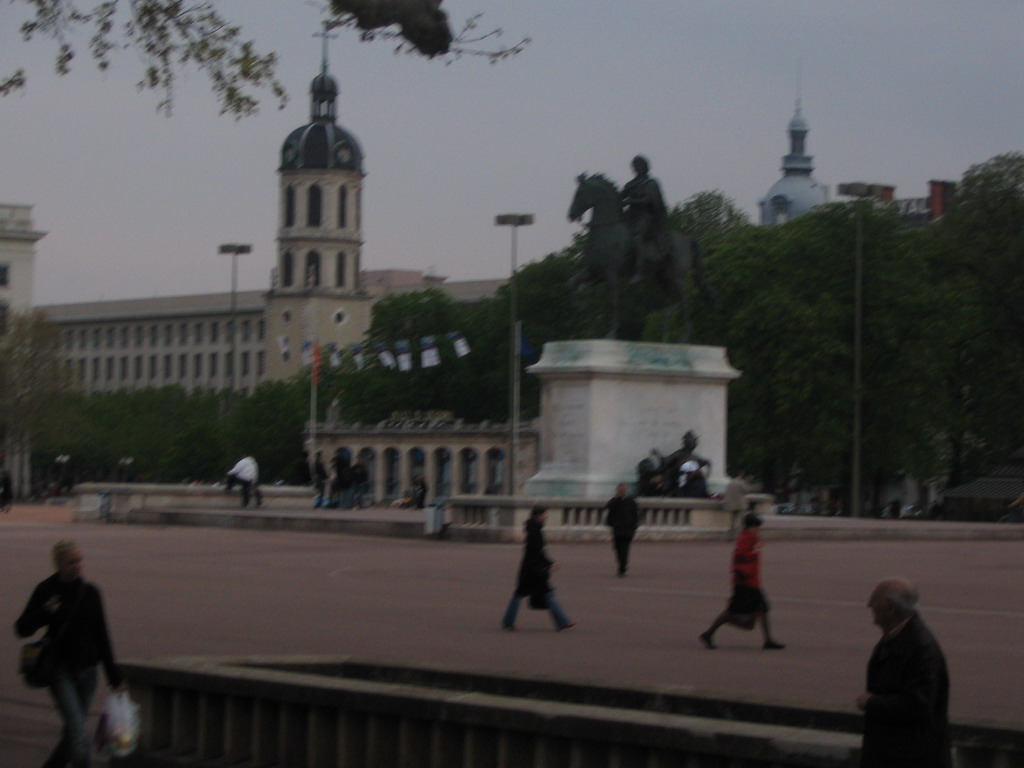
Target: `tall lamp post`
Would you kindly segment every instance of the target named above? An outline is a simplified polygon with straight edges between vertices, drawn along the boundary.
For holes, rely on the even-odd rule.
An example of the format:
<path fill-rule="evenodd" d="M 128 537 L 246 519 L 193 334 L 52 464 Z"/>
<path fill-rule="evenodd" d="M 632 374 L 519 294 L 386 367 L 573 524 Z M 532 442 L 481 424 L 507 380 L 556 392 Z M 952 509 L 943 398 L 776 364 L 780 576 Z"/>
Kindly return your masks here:
<path fill-rule="evenodd" d="M 236 355 L 237 336 L 237 258 L 239 254 L 250 254 L 253 247 L 249 244 L 220 244 L 218 254 L 232 254 L 231 286 L 230 317 L 231 330 L 230 335 L 230 356 L 229 360 L 230 368 L 229 399 L 233 400 L 236 385 L 237 353 Z"/>
<path fill-rule="evenodd" d="M 853 410 L 851 476 L 851 516 L 863 517 L 862 486 L 862 383 L 863 335 L 863 207 L 859 203 L 855 208 L 854 291 L 854 332 L 853 347 L 854 359 L 853 382 Z M 894 188 L 886 185 L 856 182 L 837 185 L 838 194 L 861 199 L 891 199 Z"/>
<path fill-rule="evenodd" d="M 517 295 L 515 279 L 517 268 L 517 227 L 533 225 L 534 214 L 503 214 L 495 216 L 495 226 L 511 226 L 510 308 L 509 312 L 510 320 L 509 369 L 510 373 L 509 392 L 510 413 L 509 418 L 510 431 L 509 442 L 509 494 L 515 496 L 517 491 L 517 472 L 520 404 L 520 369 L 518 357 L 520 333 L 517 315 Z"/>

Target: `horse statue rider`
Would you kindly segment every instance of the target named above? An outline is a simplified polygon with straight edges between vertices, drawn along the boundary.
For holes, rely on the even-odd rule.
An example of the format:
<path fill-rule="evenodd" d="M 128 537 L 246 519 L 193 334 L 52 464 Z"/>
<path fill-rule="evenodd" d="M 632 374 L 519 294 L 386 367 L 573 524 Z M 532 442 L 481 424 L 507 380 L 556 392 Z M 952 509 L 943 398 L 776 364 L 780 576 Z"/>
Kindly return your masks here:
<path fill-rule="evenodd" d="M 632 282 L 637 282 L 645 275 L 654 271 L 662 264 L 671 259 L 672 250 L 668 222 L 668 213 L 658 181 L 649 175 L 650 167 L 649 161 L 641 154 L 632 159 L 632 168 L 636 176 L 625 184 L 621 192 L 621 198 L 626 222 L 632 237 L 635 262 Z"/>

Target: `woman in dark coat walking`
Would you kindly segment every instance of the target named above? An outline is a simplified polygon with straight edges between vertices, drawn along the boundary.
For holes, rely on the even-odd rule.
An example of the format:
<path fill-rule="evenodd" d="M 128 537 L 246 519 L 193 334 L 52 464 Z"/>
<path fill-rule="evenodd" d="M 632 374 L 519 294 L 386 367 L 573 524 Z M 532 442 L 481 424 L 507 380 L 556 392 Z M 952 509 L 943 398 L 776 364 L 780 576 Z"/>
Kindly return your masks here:
<path fill-rule="evenodd" d="M 530 607 L 537 610 L 549 609 L 558 632 L 576 625 L 569 619 L 555 598 L 553 590 L 549 582 L 549 572 L 557 567 L 556 563 L 547 557 L 542 529 L 546 516 L 546 510 L 542 507 L 534 507 L 524 527 L 526 538 L 523 558 L 519 571 L 516 588 L 502 620 L 502 628 L 509 631 L 517 631 L 515 621 L 517 616 L 520 602 L 524 597 L 528 597 Z"/>

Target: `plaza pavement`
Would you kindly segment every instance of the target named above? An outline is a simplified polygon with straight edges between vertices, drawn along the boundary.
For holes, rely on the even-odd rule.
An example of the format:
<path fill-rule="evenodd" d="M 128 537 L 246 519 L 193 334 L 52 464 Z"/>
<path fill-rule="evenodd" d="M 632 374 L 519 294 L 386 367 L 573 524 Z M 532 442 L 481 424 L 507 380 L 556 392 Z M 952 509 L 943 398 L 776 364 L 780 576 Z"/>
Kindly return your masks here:
<path fill-rule="evenodd" d="M 118 658 L 139 660 L 176 655 L 238 655 L 335 654 L 391 663 L 471 669 L 620 684 L 673 684 L 724 695 L 848 709 L 863 686 L 864 664 L 878 636 L 864 603 L 879 578 L 900 573 L 918 582 L 922 592 L 922 614 L 943 644 L 952 674 L 952 718 L 1024 729 L 1024 697 L 1018 695 L 1024 667 L 1024 611 L 1019 596 L 1024 570 L 1021 538 L 1006 539 L 1007 527 L 914 521 L 871 521 L 769 517 L 765 526 L 764 577 L 775 633 L 788 647 L 780 653 L 760 650 L 760 636 L 725 627 L 717 635 L 718 650 L 705 650 L 696 639 L 727 598 L 730 542 L 636 542 L 629 576 L 616 579 L 611 548 L 608 544 L 551 544 L 548 550 L 561 566 L 552 578 L 558 595 L 577 627 L 554 633 L 548 614 L 522 609 L 517 633 L 501 632 L 498 621 L 513 585 L 521 550 L 517 545 L 203 528 L 73 524 L 68 507 L 19 507 L 0 518 L 0 560 L 3 572 L 0 612 L 10 628 L 34 585 L 51 572 L 47 550 L 58 537 L 74 537 L 84 548 L 86 577 L 101 586 Z M 24 688 L 14 670 L 19 641 L 8 629 L 0 647 L 0 715 L 0 767 L 36 768 L 56 738 L 59 721 L 45 693 Z M 416 520 L 420 512 L 373 509 L 341 514 Z"/>

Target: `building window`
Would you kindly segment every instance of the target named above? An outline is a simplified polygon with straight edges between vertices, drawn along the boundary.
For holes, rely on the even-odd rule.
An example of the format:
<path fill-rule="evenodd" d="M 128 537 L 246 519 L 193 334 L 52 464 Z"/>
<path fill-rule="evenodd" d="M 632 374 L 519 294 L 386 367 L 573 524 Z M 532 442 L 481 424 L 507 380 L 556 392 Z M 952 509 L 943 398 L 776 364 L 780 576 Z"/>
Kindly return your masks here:
<path fill-rule="evenodd" d="M 85 358 L 78 359 L 79 379 L 84 382 L 86 378 L 86 368 L 87 362 Z"/>
<path fill-rule="evenodd" d="M 120 374 L 119 378 L 121 382 L 125 382 L 128 378 L 129 360 L 127 356 L 122 356 L 120 359 Z"/>
<path fill-rule="evenodd" d="M 229 378 L 233 376 L 234 370 L 234 361 L 233 357 L 230 353 L 225 355 L 225 375 Z"/>
<path fill-rule="evenodd" d="M 187 354 L 179 354 L 178 378 L 181 380 L 185 380 L 187 377 Z"/>
<path fill-rule="evenodd" d="M 156 380 L 157 374 L 157 356 L 152 354 L 149 358 L 148 371 L 148 377 L 150 381 Z"/>
<path fill-rule="evenodd" d="M 98 382 L 100 377 L 100 362 L 99 358 L 93 358 L 91 362 L 91 369 L 92 373 L 91 378 L 93 382 Z"/>
<path fill-rule="evenodd" d="M 210 342 L 215 344 L 218 340 L 219 336 L 219 324 L 216 320 L 210 323 Z"/>
<path fill-rule="evenodd" d="M 156 347 L 158 343 L 158 326 L 154 325 L 150 327 L 150 347 Z"/>
<path fill-rule="evenodd" d="M 130 336 L 130 332 L 129 327 L 125 326 L 121 328 L 121 348 L 127 348 L 129 345 Z"/>
<path fill-rule="evenodd" d="M 93 329 L 92 340 L 94 348 L 99 349 L 102 343 L 102 339 L 101 330 L 97 328 L 98 329 Z"/>
<path fill-rule="evenodd" d="M 306 287 L 316 287 L 320 286 L 320 257 L 318 251 L 311 251 L 307 254 L 306 261 L 306 268 L 305 283 Z"/>
<path fill-rule="evenodd" d="M 170 346 L 173 342 L 173 326 L 169 324 L 164 326 L 164 342 L 165 346 Z"/>
<path fill-rule="evenodd" d="M 172 355 L 166 354 L 163 361 L 163 378 L 165 382 L 170 381 L 172 374 Z"/>
<path fill-rule="evenodd" d="M 346 282 L 345 278 L 346 258 L 346 253 L 339 251 L 336 257 L 336 265 L 335 286 L 340 288 L 345 286 Z"/>
<path fill-rule="evenodd" d="M 310 186 L 307 195 L 307 226 L 312 227 L 319 227 L 321 223 L 322 191 L 318 184 L 314 184 Z"/>
<path fill-rule="evenodd" d="M 211 379 L 216 377 L 218 368 L 218 358 L 216 353 L 211 353 L 209 356 L 209 375 Z"/>
<path fill-rule="evenodd" d="M 257 353 L 257 375 L 261 377 L 264 375 L 265 369 L 265 354 L 262 350 Z"/>
<path fill-rule="evenodd" d="M 339 188 L 338 207 L 338 227 L 344 229 L 347 225 L 347 188 L 343 185 Z"/>
<path fill-rule="evenodd" d="M 183 345 L 187 345 L 188 341 L 188 323 L 181 323 L 179 327 L 179 344 Z"/>
<path fill-rule="evenodd" d="M 135 346 L 142 346 L 144 339 L 144 330 L 142 326 L 136 326 L 135 331 Z"/>
<path fill-rule="evenodd" d="M 113 381 L 114 373 L 114 369 L 115 359 L 112 357 L 110 357 L 105 359 L 105 381 L 109 383 Z"/>
<path fill-rule="evenodd" d="M 240 360 L 241 374 L 244 377 L 249 375 L 250 364 L 249 355 L 249 351 L 241 352 Z"/>
<path fill-rule="evenodd" d="M 134 361 L 134 378 L 136 381 L 141 380 L 142 376 L 143 357 L 140 355 L 136 355 Z"/>
<path fill-rule="evenodd" d="M 79 347 L 84 350 L 87 346 L 88 335 L 86 329 L 81 329 L 79 332 Z"/>
<path fill-rule="evenodd" d="M 282 255 L 281 268 L 281 277 L 283 287 L 291 287 L 294 283 L 294 259 L 291 251 L 287 251 Z"/>
<path fill-rule="evenodd" d="M 265 321 L 262 317 L 258 322 L 258 338 L 261 342 L 265 337 Z"/>
<path fill-rule="evenodd" d="M 293 186 L 289 185 L 285 190 L 285 227 L 290 227 L 294 226 L 295 220 L 295 191 Z"/>
<path fill-rule="evenodd" d="M 193 375 L 198 378 L 202 376 L 202 355 L 198 353 L 194 355 L 194 366 Z"/>
<path fill-rule="evenodd" d="M 106 336 L 106 342 L 107 348 L 111 349 L 115 347 L 116 341 L 116 329 L 112 327 L 107 329 Z"/>
<path fill-rule="evenodd" d="M 0 263 L 0 287 L 5 287 L 9 286 L 10 276 L 9 278 L 10 270 L 9 265 L 5 263 Z"/>
<path fill-rule="evenodd" d="M 241 324 L 241 342 L 249 342 L 251 333 L 251 325 L 249 320 L 243 320 Z"/>
<path fill-rule="evenodd" d="M 196 344 L 201 344 L 203 340 L 203 327 L 202 323 L 196 323 L 194 327 L 194 340 Z"/>

